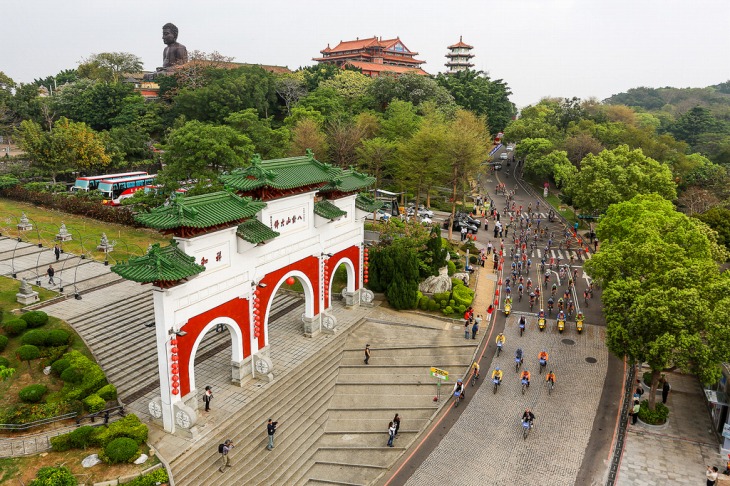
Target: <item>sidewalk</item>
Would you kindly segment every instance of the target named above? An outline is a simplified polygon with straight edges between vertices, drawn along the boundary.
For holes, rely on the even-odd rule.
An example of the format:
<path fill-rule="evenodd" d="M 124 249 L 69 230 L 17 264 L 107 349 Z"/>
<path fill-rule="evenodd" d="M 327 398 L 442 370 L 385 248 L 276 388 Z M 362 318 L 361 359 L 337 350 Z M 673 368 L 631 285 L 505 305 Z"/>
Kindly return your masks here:
<path fill-rule="evenodd" d="M 720 455 L 717 439 L 713 431 L 702 388 L 695 376 L 675 372 L 666 374 L 672 389 L 668 397 L 667 405 L 670 410 L 668 425 L 660 428 L 641 424 L 629 425 L 624 452 L 622 457 L 617 484 L 623 486 L 682 485 L 691 485 L 702 484 L 707 465 L 716 466 L 722 473 L 726 457 Z M 661 402 L 661 394 L 658 390 L 657 401 Z"/>

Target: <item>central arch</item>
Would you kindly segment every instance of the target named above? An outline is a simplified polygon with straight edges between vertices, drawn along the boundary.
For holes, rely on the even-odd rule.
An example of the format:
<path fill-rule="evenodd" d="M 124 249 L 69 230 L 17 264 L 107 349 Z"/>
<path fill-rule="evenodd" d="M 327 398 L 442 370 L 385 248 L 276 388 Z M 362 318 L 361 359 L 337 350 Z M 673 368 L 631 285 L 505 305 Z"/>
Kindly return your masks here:
<path fill-rule="evenodd" d="M 237 322 L 229 317 L 217 317 L 204 326 L 199 332 L 190 352 L 190 359 L 188 365 L 188 372 L 189 390 L 195 391 L 195 362 L 199 346 L 208 332 L 215 328 L 216 326 L 221 325 L 228 329 L 231 340 L 231 361 L 234 363 L 240 363 L 244 358 L 244 351 L 243 347 L 244 337 L 242 332 Z"/>
<path fill-rule="evenodd" d="M 298 278 L 302 285 L 304 292 L 305 308 L 304 317 L 310 319 L 314 317 L 315 313 L 315 300 L 317 297 L 312 283 L 308 276 L 303 272 L 299 270 L 290 270 L 281 277 L 273 288 L 269 297 L 264 316 L 265 343 L 268 345 L 269 341 L 269 319 L 275 295 L 289 277 Z"/>

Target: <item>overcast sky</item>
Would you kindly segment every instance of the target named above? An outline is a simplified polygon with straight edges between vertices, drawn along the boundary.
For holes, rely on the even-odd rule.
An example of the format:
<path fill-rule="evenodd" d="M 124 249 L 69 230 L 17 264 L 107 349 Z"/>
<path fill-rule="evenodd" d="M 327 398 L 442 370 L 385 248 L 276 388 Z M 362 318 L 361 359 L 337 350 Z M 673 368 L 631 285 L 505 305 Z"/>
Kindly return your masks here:
<path fill-rule="evenodd" d="M 141 57 L 148 71 L 162 64 L 161 26 L 167 22 L 175 23 L 180 31 L 178 40 L 190 50 L 218 51 L 240 62 L 285 65 L 292 69 L 309 64 L 329 42 L 332 47 L 342 40 L 379 36 L 386 38 L 398 36 L 409 49 L 417 51 L 427 73 L 444 71 L 446 47 L 460 38 L 473 46 L 475 68 L 488 72 L 493 79 L 504 78 L 514 93 L 512 99 L 519 107 L 536 102 L 544 96 L 604 98 L 633 87 L 702 87 L 730 80 L 730 0 L 458 0 L 446 1 L 424 0 L 227 0 L 179 1 L 145 0 L 4 0 L 0 10 L 1 28 L 0 70 L 17 81 L 26 82 L 77 66 L 79 61 L 93 53 L 125 50 Z"/>

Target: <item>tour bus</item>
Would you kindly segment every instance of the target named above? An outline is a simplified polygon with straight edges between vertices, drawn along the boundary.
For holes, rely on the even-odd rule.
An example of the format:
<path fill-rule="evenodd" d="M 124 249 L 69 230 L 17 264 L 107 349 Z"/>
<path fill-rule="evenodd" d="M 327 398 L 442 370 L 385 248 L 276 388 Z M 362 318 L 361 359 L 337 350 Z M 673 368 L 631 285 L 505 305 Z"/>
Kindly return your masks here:
<path fill-rule="evenodd" d="M 97 189 L 101 180 L 143 176 L 149 174 L 145 171 L 138 171 L 136 172 L 132 172 L 113 174 L 109 174 L 96 176 L 82 177 L 77 178 L 74 185 L 71 189 L 71 191 L 86 191 L 86 192 Z"/>
<path fill-rule="evenodd" d="M 144 189 L 145 186 L 153 185 L 157 176 L 156 174 L 147 174 L 133 177 L 127 177 L 106 179 L 99 182 L 98 189 L 105 197 L 104 204 L 114 206 L 119 205 L 122 200 L 133 195 L 136 191 Z"/>

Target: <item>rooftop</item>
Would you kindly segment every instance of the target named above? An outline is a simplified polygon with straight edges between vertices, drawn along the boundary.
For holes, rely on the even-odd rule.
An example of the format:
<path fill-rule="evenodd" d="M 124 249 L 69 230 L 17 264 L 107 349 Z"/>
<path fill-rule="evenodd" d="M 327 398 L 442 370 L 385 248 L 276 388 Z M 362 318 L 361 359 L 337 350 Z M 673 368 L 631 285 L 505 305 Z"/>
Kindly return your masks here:
<path fill-rule="evenodd" d="M 186 254 L 178 248 L 177 243 L 173 241 L 170 245 L 163 248 L 158 244 L 151 245 L 146 255 L 139 257 L 134 257 L 125 262 L 114 265 L 111 270 L 126 279 L 142 283 L 153 283 L 157 286 L 164 288 L 170 287 L 182 280 L 196 275 L 204 271 L 205 267 L 195 263 L 195 258 Z"/>

